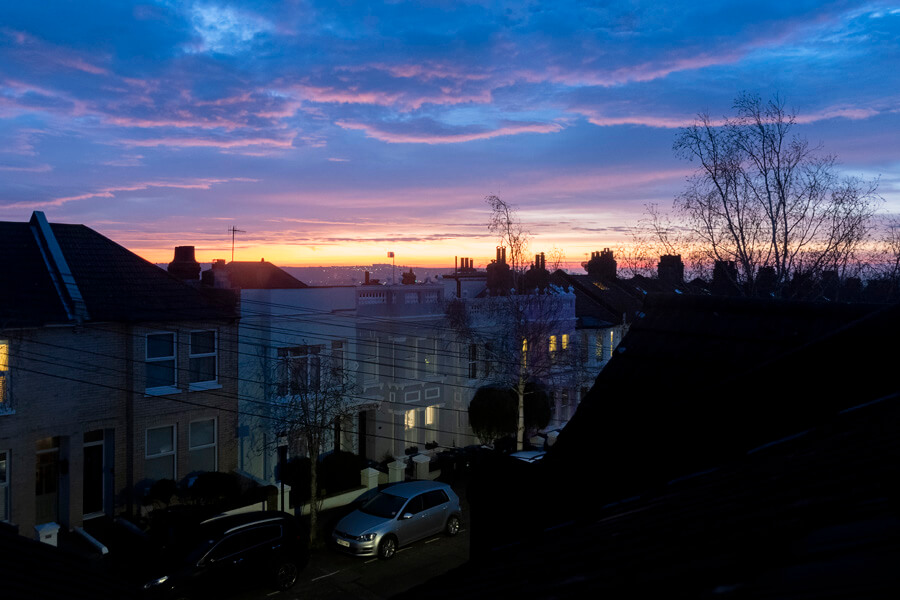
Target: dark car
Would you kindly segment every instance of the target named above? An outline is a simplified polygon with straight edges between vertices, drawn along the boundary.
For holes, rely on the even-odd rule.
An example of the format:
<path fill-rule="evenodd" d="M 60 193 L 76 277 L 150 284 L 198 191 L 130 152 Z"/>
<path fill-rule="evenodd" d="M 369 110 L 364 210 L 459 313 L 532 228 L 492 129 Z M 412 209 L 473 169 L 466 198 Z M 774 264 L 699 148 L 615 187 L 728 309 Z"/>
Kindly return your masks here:
<path fill-rule="evenodd" d="M 294 517 L 286 513 L 273 511 L 256 511 L 215 517 L 181 531 L 163 551 L 164 560 L 152 577 L 142 586 L 148 598 L 200 598 L 215 597 L 247 585 L 269 585 L 279 590 L 289 590 L 296 582 L 300 571 L 308 561 L 308 539 Z"/>

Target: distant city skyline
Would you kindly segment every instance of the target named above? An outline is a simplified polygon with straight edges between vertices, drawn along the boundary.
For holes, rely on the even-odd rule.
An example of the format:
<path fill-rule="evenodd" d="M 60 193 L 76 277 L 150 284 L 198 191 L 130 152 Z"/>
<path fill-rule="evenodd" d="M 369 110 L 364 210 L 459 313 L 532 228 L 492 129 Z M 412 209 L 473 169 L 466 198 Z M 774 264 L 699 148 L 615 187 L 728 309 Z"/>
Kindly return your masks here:
<path fill-rule="evenodd" d="M 267 260 L 281 266 L 347 266 L 386 262 L 390 250 L 405 264 L 443 268 L 464 255 L 483 265 L 493 257 L 496 240 L 488 231 L 486 196 L 495 193 L 517 208 L 533 239 L 528 254 L 560 250 L 573 270 L 592 251 L 623 245 L 649 203 L 668 208 L 694 167 L 672 153 L 674 136 L 702 110 L 715 118 L 731 114 L 732 100 L 744 90 L 768 98 L 777 93 L 798 116 L 797 132 L 839 159 L 842 174 L 879 179 L 884 213 L 900 213 L 900 5 L 883 1 L 617 2 L 590 7 L 578 2 L 363 3 L 98 0 L 84 4 L 49 0 L 37 3 L 8 2 L 0 6 L 0 221 L 26 221 L 38 209 L 52 222 L 83 223 L 154 263 L 170 262 L 175 245 L 195 245 L 200 262 L 231 258 L 232 228 L 236 228 L 234 260 Z"/>

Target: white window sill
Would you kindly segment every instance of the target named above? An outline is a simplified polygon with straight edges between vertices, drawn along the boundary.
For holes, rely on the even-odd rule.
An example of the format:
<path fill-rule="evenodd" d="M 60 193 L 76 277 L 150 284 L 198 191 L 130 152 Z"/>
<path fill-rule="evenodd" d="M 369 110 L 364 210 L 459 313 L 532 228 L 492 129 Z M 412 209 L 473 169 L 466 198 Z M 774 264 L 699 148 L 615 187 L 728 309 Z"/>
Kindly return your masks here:
<path fill-rule="evenodd" d="M 159 396 L 175 394 L 182 392 L 179 388 L 175 386 L 161 386 L 163 387 L 149 388 L 145 389 L 145 396 Z"/>
<path fill-rule="evenodd" d="M 188 391 L 192 392 L 195 391 L 201 391 L 221 389 L 223 387 L 216 381 L 209 381 L 207 382 L 201 382 L 193 383 L 189 384 Z"/>

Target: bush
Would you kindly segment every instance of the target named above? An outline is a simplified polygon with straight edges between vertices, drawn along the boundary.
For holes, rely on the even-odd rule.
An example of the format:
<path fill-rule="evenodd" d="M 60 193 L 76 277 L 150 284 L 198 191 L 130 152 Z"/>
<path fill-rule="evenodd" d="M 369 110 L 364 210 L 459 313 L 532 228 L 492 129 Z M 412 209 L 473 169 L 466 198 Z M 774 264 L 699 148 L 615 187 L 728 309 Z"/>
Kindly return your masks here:
<path fill-rule="evenodd" d="M 325 456 L 320 463 L 318 473 L 319 489 L 331 493 L 335 493 L 360 486 L 360 473 L 362 466 L 362 461 L 358 455 L 344 451 L 337 451 Z"/>

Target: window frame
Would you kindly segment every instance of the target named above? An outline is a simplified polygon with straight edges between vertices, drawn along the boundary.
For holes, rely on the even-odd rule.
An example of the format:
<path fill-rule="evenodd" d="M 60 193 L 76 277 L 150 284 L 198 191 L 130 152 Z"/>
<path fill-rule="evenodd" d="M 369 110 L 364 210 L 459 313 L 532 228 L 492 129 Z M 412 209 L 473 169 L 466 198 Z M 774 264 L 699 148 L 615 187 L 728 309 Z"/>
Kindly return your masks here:
<path fill-rule="evenodd" d="M 8 339 L 0 339 L 0 414 L 12 414 L 14 411 L 12 407 L 10 387 L 10 370 L 9 365 L 10 347 L 10 343 Z"/>
<path fill-rule="evenodd" d="M 188 425 L 188 456 L 189 472 L 200 471 L 194 467 L 193 460 L 193 451 L 213 449 L 213 469 L 203 472 L 216 472 L 218 468 L 218 420 L 215 416 L 209 418 L 204 418 L 191 420 Z M 194 438 L 193 425 L 196 423 L 208 422 L 212 420 L 213 428 L 213 439 L 212 443 L 194 445 Z"/>
<path fill-rule="evenodd" d="M 219 355 L 218 351 L 219 345 L 218 329 L 197 329 L 189 331 L 188 336 L 188 390 L 193 391 L 213 389 L 221 387 L 218 380 L 219 369 L 218 361 Z M 193 381 L 194 371 L 192 361 L 196 359 L 207 359 L 212 357 L 214 366 L 214 378 L 209 380 Z M 194 353 L 193 348 L 194 342 L 193 335 L 203 333 L 213 333 L 213 352 L 204 352 Z"/>
<path fill-rule="evenodd" d="M 146 477 L 147 467 L 146 462 L 150 460 L 158 459 L 167 457 L 171 457 L 172 465 L 172 480 L 177 481 L 177 449 L 178 445 L 177 434 L 177 424 L 174 423 L 170 424 L 145 428 L 145 457 L 144 471 Z M 161 452 L 153 455 L 149 454 L 149 444 L 150 430 L 170 429 L 172 433 L 172 450 Z"/>
<path fill-rule="evenodd" d="M 160 330 L 161 331 L 152 331 L 145 334 L 145 388 L 144 393 L 149 396 L 154 396 L 170 394 L 179 392 L 178 385 L 178 339 L 177 332 Z M 172 380 L 171 384 L 154 386 L 150 386 L 149 375 L 148 371 L 151 364 L 158 363 L 169 362 L 170 360 L 172 364 Z M 172 354 L 163 356 L 150 356 L 150 338 L 156 336 L 164 336 L 162 335 L 171 336 L 172 340 Z"/>

